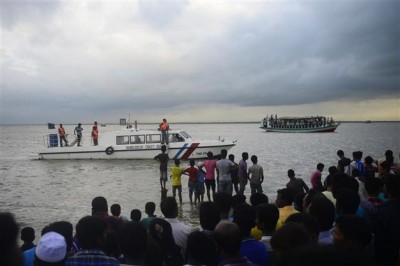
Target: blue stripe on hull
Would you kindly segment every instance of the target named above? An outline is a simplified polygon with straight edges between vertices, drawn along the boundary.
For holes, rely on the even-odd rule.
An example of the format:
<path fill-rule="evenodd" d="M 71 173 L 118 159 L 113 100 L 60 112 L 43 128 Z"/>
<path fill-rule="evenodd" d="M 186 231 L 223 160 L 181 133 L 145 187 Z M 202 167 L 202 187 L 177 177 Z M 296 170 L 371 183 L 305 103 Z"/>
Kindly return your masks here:
<path fill-rule="evenodd" d="M 188 145 L 188 143 L 185 143 L 182 147 L 176 154 L 173 158 L 173 160 L 178 159 L 180 155 L 185 149 Z"/>

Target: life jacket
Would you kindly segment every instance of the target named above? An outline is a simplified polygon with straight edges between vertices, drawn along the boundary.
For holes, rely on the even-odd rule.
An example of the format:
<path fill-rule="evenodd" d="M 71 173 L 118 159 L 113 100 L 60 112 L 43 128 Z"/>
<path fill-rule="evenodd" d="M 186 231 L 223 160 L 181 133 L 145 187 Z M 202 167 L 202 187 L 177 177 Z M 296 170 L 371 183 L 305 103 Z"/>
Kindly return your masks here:
<path fill-rule="evenodd" d="M 168 124 L 166 122 L 162 122 L 160 125 L 160 129 L 163 131 L 167 131 L 169 128 Z"/>
<path fill-rule="evenodd" d="M 93 128 L 92 133 L 92 138 L 94 139 L 98 139 L 98 131 L 97 127 L 95 128 Z"/>
<path fill-rule="evenodd" d="M 60 127 L 59 129 L 58 127 L 58 132 L 59 136 L 65 136 L 65 132 L 64 128 Z"/>

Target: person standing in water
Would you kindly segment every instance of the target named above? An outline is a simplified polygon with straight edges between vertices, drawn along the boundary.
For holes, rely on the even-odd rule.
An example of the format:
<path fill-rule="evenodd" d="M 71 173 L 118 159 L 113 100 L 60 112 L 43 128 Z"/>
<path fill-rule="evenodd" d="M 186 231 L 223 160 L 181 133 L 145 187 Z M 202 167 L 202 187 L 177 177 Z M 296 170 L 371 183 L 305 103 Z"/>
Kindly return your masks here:
<path fill-rule="evenodd" d="M 166 152 L 166 146 L 162 145 L 164 146 L 161 146 L 161 153 L 154 157 L 155 161 L 156 159 L 160 164 L 160 180 L 161 190 L 166 189 L 166 182 L 168 178 L 167 172 L 168 166 L 169 157 L 167 153 Z"/>

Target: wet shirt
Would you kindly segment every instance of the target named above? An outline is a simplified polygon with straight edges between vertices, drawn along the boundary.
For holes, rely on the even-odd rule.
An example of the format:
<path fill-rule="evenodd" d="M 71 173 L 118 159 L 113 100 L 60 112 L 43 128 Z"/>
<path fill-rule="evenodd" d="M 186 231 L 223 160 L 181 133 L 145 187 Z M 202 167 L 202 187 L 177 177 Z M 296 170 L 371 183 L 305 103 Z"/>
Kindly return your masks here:
<path fill-rule="evenodd" d="M 169 158 L 168 154 L 164 153 L 162 153 L 154 157 L 154 159 L 160 162 L 160 170 L 167 170 Z"/>
<path fill-rule="evenodd" d="M 264 177 L 263 173 L 263 169 L 260 165 L 256 164 L 253 164 L 253 165 L 249 167 L 248 174 L 250 178 L 250 183 L 253 184 L 261 184 L 262 181 Z"/>
<path fill-rule="evenodd" d="M 181 176 L 183 173 L 184 172 L 182 168 L 178 166 L 174 166 L 171 168 L 172 180 L 172 186 L 180 186 L 181 184 Z"/>
<path fill-rule="evenodd" d="M 247 179 L 247 162 L 243 160 L 240 160 L 239 165 L 238 176 L 239 178 L 243 178 Z"/>
<path fill-rule="evenodd" d="M 83 128 L 78 126 L 75 128 L 75 131 L 78 136 L 82 136 L 82 134 Z"/>
<path fill-rule="evenodd" d="M 231 173 L 230 175 L 231 167 L 235 166 L 233 165 L 235 164 L 231 161 L 227 159 L 222 159 L 217 162 L 217 168 L 219 172 L 219 180 L 230 181 L 231 181 Z"/>
<path fill-rule="evenodd" d="M 184 170 L 185 173 L 188 173 L 189 177 L 189 178 L 188 182 L 193 183 L 197 182 L 197 179 L 198 169 L 194 167 L 190 167 Z"/>
<path fill-rule="evenodd" d="M 205 179 L 208 180 L 214 180 L 215 178 L 216 161 L 214 160 L 206 160 L 200 165 L 203 166 L 204 166 L 206 171 Z"/>

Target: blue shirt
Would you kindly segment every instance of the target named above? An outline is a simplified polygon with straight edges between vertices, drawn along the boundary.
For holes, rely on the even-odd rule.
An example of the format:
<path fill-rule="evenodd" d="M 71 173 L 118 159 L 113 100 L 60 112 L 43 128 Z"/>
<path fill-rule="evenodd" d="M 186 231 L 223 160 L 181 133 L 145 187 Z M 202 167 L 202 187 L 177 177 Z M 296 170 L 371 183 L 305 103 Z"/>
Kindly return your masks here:
<path fill-rule="evenodd" d="M 120 265 L 119 261 L 115 258 L 106 256 L 106 255 L 103 251 L 99 250 L 82 250 L 78 252 L 73 256 L 68 258 L 65 263 L 65 266 L 88 266 L 92 265 L 101 266 L 118 266 Z"/>
<path fill-rule="evenodd" d="M 249 239 L 242 240 L 241 246 L 240 249 L 240 256 L 246 256 L 250 262 L 251 262 L 258 265 L 268 265 L 268 255 L 266 247 L 264 244 L 258 241 L 253 238 L 249 238 Z"/>
<path fill-rule="evenodd" d="M 33 264 L 35 257 L 35 248 L 37 247 L 34 247 L 30 249 L 23 252 L 23 266 L 33 266 Z"/>

